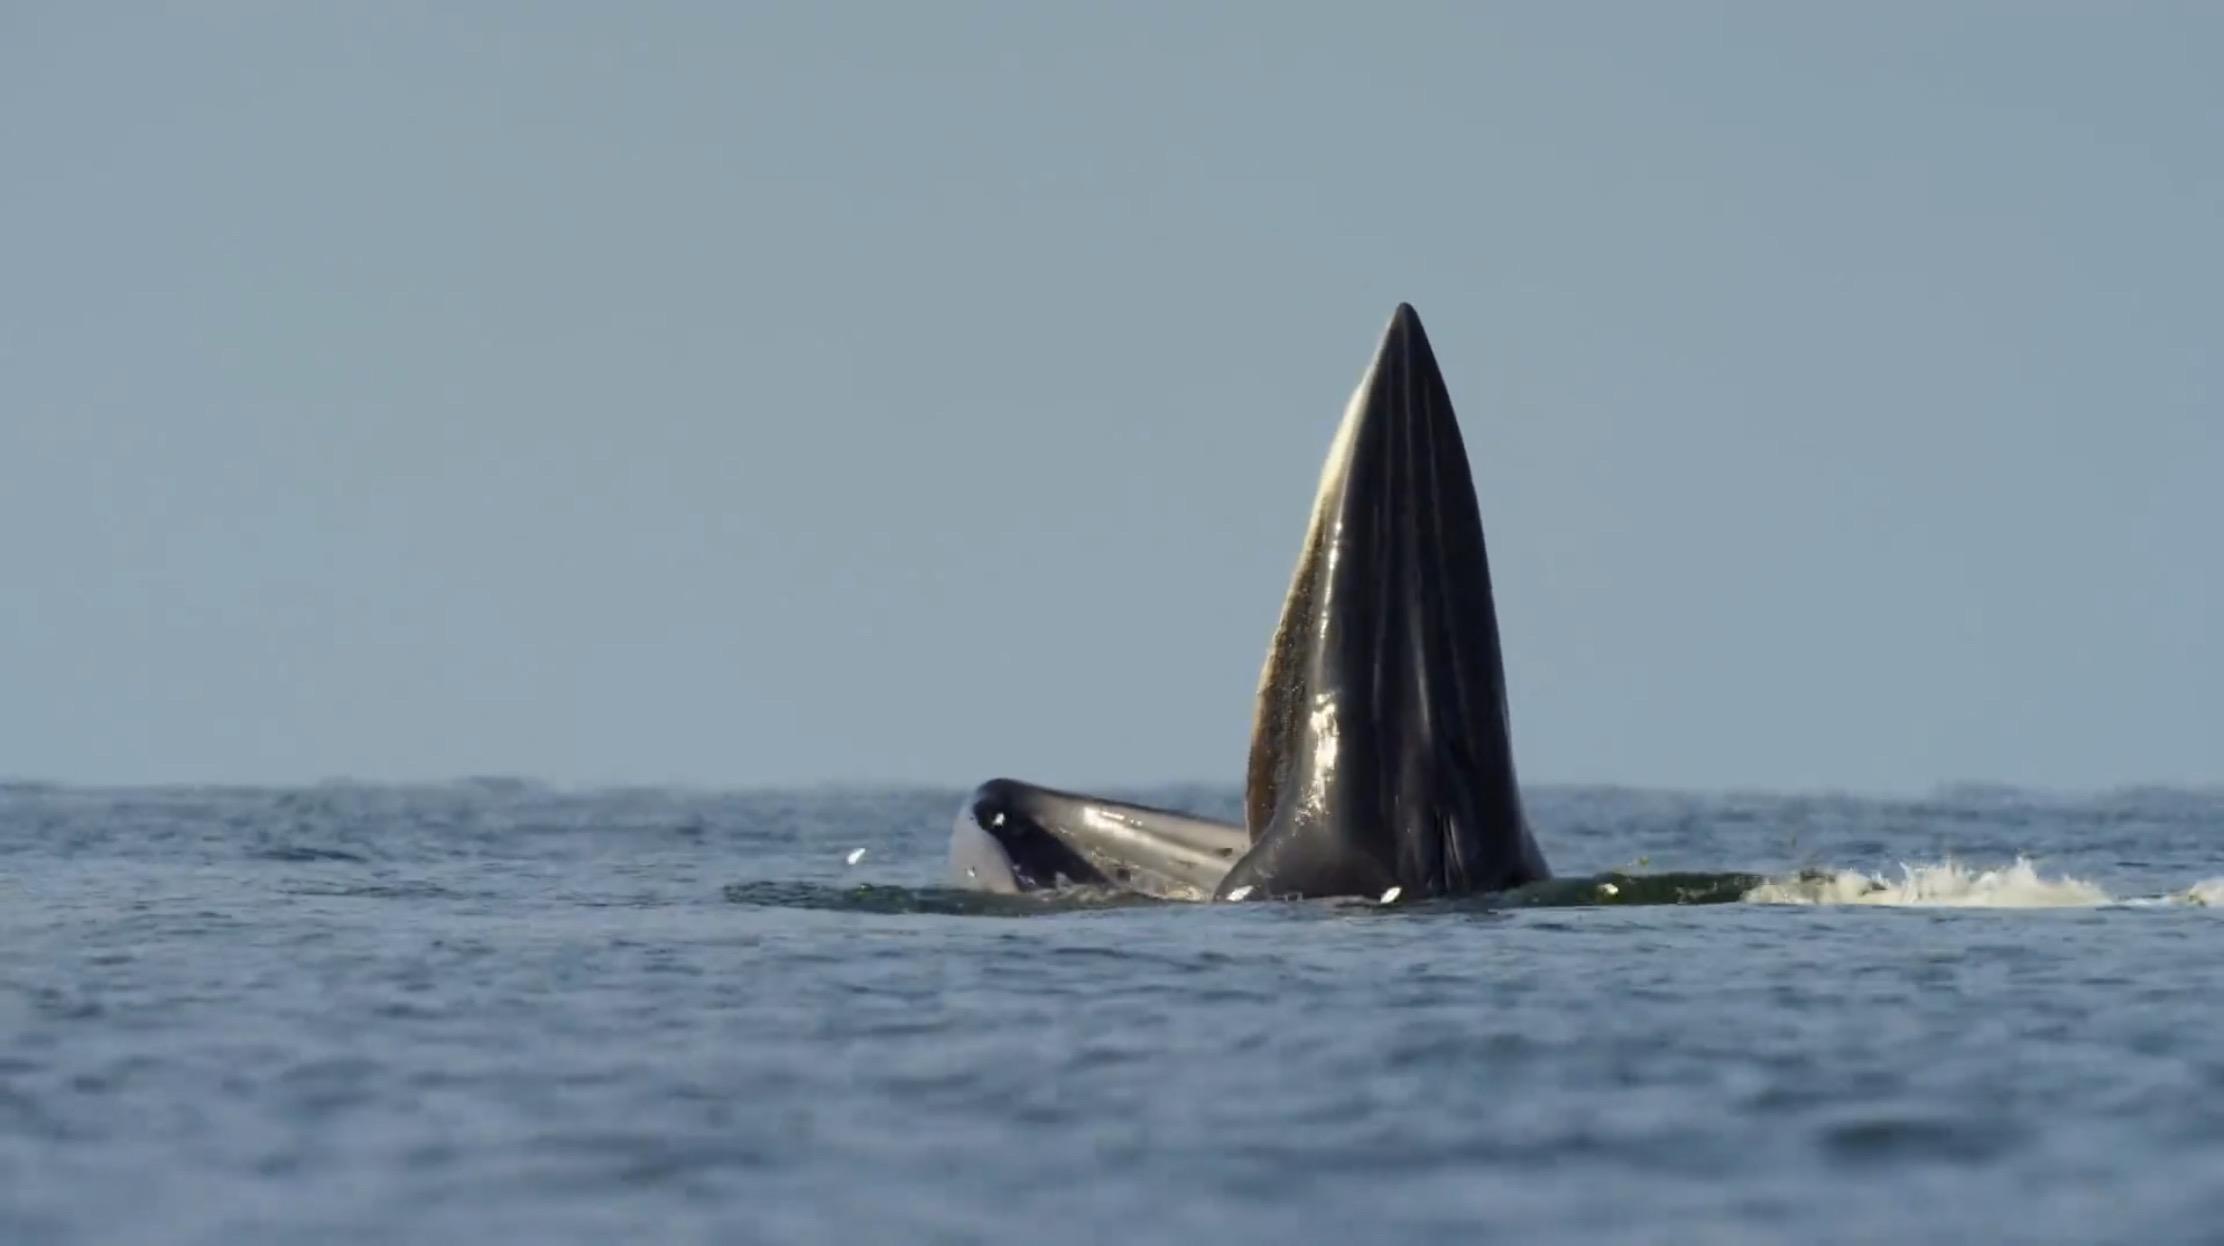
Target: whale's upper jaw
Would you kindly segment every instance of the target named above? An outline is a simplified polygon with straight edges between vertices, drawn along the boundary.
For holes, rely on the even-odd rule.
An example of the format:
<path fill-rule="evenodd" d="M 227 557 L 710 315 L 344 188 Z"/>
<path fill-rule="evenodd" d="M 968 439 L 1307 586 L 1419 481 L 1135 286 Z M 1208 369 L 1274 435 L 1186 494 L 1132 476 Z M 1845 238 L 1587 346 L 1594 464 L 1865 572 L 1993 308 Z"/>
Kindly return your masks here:
<path fill-rule="evenodd" d="M 1324 466 L 1299 561 L 1261 674 L 1246 785 L 1246 822 L 1253 848 L 1220 883 L 1218 895 L 1375 895 L 1395 885 L 1408 894 L 1436 895 L 1502 889 L 1547 876 L 1547 867 L 1528 830 L 1516 782 L 1499 635 L 1484 537 L 1467 457 L 1446 385 L 1416 312 L 1400 304 L 1349 404 Z"/>

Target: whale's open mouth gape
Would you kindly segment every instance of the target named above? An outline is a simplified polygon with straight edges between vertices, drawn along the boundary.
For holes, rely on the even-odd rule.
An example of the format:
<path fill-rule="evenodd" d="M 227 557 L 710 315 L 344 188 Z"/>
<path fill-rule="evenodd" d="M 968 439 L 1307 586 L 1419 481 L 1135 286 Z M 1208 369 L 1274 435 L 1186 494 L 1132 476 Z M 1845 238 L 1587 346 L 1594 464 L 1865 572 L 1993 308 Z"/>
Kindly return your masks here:
<path fill-rule="evenodd" d="M 994 892 L 1024 892 L 1061 886 L 1106 884 L 1108 880 L 1086 859 L 1033 816 L 1019 786 L 1008 780 L 992 780 L 972 792 L 953 823 L 950 858 L 954 883 Z"/>
<path fill-rule="evenodd" d="M 1019 892 L 1066 885 L 1100 885 L 1167 899 L 1204 900 L 1250 844 L 1241 827 L 1155 807 L 1055 790 L 1000 777 L 980 785 L 966 800 L 953 825 L 950 857 L 953 880 L 957 885 L 992 891 Z"/>

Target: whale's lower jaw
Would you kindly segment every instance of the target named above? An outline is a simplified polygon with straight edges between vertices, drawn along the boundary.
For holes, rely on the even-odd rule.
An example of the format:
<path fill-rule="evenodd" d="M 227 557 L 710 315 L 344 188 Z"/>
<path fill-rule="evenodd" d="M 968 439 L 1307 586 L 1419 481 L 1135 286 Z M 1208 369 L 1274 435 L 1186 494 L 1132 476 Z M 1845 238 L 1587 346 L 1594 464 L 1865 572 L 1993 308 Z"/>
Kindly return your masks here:
<path fill-rule="evenodd" d="M 1077 885 L 1103 885 L 1109 881 L 1077 850 L 1000 795 L 1006 781 L 991 781 L 975 791 L 954 819 L 950 847 L 952 881 L 958 885 L 991 892 L 1018 893 Z"/>
<path fill-rule="evenodd" d="M 1061 791 L 1008 779 L 993 779 L 974 789 L 958 812 L 952 830 L 950 854 L 952 881 L 960 886 L 989 891 L 1022 892 L 1065 886 L 1107 886 L 1167 899 L 1205 900 L 1249 845 L 1241 827 L 1155 807 Z"/>

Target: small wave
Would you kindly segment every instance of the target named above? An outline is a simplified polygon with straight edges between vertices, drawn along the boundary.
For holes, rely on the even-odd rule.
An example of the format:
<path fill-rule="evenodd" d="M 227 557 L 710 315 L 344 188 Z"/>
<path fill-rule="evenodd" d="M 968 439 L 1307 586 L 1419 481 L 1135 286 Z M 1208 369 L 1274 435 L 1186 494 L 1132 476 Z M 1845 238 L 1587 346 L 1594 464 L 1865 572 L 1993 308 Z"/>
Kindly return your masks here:
<path fill-rule="evenodd" d="M 2120 900 L 2096 884 L 2070 876 L 2046 877 L 2026 858 L 2020 856 L 2010 865 L 1991 869 L 1974 868 L 1953 860 L 1932 864 L 1901 865 L 1898 879 L 1852 870 L 1809 870 L 1791 877 L 1768 880 L 1751 889 L 1743 898 L 1754 903 L 1931 907 L 2050 908 L 2106 906 L 2123 903 L 2157 903 L 2224 904 L 2224 878 L 2198 884 L 2184 892 L 2143 900 Z"/>
<path fill-rule="evenodd" d="M 722 889 L 722 897 L 730 903 L 752 906 L 895 914 L 933 914 L 975 916 L 1026 916 L 1163 903 L 1134 893 L 1096 887 L 1073 887 L 1021 894 L 992 893 L 952 888 L 862 884 L 850 886 L 765 881 L 729 884 Z"/>
<path fill-rule="evenodd" d="M 361 854 L 341 849 L 298 846 L 281 846 L 258 850 L 249 854 L 254 859 L 288 863 L 333 862 L 364 863 L 369 859 Z"/>
<path fill-rule="evenodd" d="M 803 882 L 760 881 L 730 884 L 721 889 L 725 901 L 741 905 L 862 912 L 1017 917 L 1136 907 L 1192 906 L 1102 886 L 1072 886 L 1013 895 L 952 888 L 865 884 L 840 886 Z M 1597 876 L 1556 879 L 1490 895 L 1419 901 L 1392 905 L 1361 897 L 1310 901 L 1312 907 L 1341 913 L 1489 912 L 1504 908 L 1701 905 L 1738 902 L 1766 878 L 1760 874 L 1680 872 L 1641 874 L 1615 872 Z"/>
<path fill-rule="evenodd" d="M 1487 899 L 1491 905 L 1513 908 L 1531 908 L 1712 905 L 1740 901 L 1765 880 L 1765 876 L 1740 872 L 1690 872 L 1636 873 L 1617 871 L 1595 876 L 1554 879 L 1521 887 Z"/>
<path fill-rule="evenodd" d="M 470 899 L 468 894 L 434 884 L 421 882 L 402 882 L 339 886 L 304 885 L 280 888 L 282 894 L 307 897 L 374 899 Z"/>

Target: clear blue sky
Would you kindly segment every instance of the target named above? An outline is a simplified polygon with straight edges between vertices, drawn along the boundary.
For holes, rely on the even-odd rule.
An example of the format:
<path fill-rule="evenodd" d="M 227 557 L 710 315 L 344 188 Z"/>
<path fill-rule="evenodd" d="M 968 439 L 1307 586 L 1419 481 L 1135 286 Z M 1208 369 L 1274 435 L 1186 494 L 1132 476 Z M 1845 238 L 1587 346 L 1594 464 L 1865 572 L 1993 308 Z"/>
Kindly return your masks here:
<path fill-rule="evenodd" d="M 506 772 L 561 782 L 911 780 L 962 785 L 998 772 L 1069 784 L 1239 778 L 1253 687 L 1335 420 L 1391 307 L 1412 300 L 1431 331 L 1463 419 L 1492 544 L 1524 779 L 1904 791 L 1962 778 L 2072 787 L 2224 778 L 2224 7 L 2188 4 L 1044 5 L 1000 3 L 10 5 L 0 27 L 0 774 L 79 781 L 406 779 Z"/>

